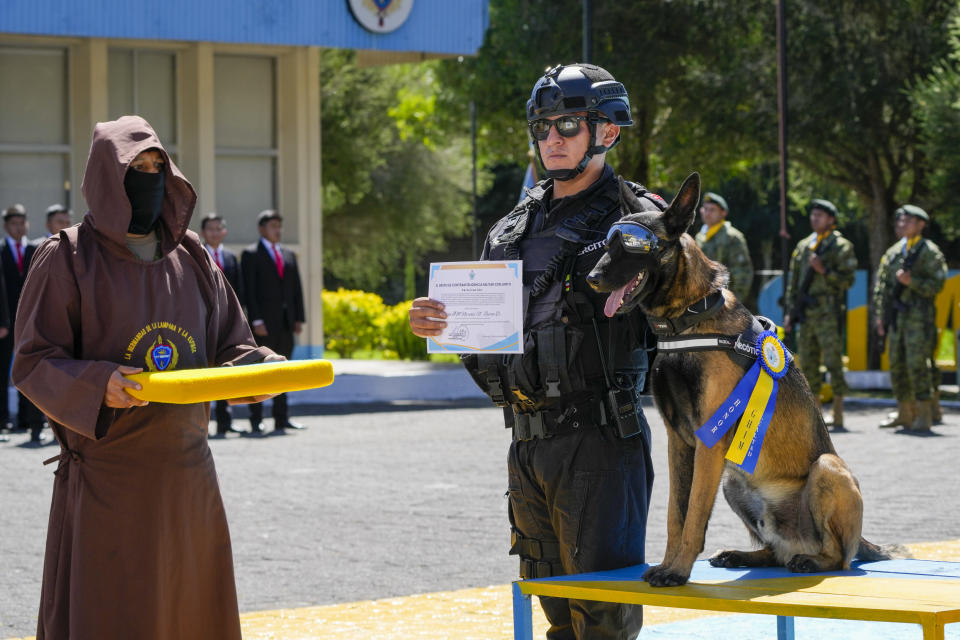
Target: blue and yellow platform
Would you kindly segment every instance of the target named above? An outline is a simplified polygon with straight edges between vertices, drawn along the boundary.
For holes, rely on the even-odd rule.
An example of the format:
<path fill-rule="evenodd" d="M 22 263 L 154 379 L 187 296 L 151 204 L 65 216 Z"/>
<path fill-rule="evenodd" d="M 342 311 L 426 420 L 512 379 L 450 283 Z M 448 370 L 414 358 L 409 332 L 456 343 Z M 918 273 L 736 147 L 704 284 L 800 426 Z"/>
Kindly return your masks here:
<path fill-rule="evenodd" d="M 799 575 L 781 567 L 742 569 L 713 568 L 705 559 L 695 563 L 688 583 L 682 587 L 654 588 L 641 579 L 648 564 L 614 571 L 520 581 L 514 584 L 515 640 L 529 640 L 533 638 L 529 595 L 534 595 L 727 612 L 777 615 L 777 640 L 794 640 L 794 617 L 824 618 L 920 624 L 924 640 L 943 640 L 945 624 L 960 622 L 960 563 L 910 559 L 854 564 L 850 570 L 825 573 Z"/>

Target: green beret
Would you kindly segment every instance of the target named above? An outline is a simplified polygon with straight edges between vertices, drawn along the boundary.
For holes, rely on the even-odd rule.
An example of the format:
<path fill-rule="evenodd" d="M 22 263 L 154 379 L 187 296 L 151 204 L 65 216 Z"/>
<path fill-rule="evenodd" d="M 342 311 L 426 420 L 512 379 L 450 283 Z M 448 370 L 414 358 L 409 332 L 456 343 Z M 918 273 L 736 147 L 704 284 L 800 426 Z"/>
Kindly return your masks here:
<path fill-rule="evenodd" d="M 807 209 L 811 211 L 816 208 L 825 211 L 835 218 L 839 215 L 836 206 L 830 201 L 823 199 L 812 199 Z"/>
<path fill-rule="evenodd" d="M 910 215 L 929 223 L 929 215 L 921 208 L 917 206 L 908 204 L 902 206 L 895 211 L 895 216 L 898 217 L 901 215 Z"/>
<path fill-rule="evenodd" d="M 709 203 L 714 203 L 716 204 L 726 211 L 730 211 L 725 200 L 722 196 L 712 192 L 708 192 L 704 194 L 703 202 L 704 204 Z"/>

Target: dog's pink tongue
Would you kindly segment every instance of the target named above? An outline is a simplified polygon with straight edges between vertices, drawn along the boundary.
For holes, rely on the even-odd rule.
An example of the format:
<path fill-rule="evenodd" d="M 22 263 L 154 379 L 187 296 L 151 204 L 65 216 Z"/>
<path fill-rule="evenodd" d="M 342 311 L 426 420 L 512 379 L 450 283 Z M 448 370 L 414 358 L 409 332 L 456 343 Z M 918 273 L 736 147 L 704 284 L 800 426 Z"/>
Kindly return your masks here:
<path fill-rule="evenodd" d="M 606 317 L 611 317 L 614 315 L 621 305 L 620 301 L 625 294 L 627 289 L 632 283 L 628 282 L 627 284 L 611 293 L 608 298 L 605 304 L 604 311 Z"/>

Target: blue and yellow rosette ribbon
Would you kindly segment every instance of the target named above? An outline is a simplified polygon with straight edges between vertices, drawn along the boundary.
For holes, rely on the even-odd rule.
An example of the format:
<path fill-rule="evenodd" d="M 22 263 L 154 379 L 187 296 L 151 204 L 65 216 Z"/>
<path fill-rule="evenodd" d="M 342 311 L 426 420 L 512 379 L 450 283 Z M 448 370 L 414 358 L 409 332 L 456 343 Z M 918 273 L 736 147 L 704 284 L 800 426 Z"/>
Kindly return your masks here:
<path fill-rule="evenodd" d="M 740 424 L 725 457 L 749 473 L 754 472 L 765 435 L 775 410 L 779 379 L 786 375 L 791 361 L 791 356 L 773 331 L 764 331 L 757 336 L 756 347 L 758 355 L 757 362 L 750 368 L 725 401 L 704 425 L 695 433 L 708 448 L 712 448 L 739 419 Z"/>

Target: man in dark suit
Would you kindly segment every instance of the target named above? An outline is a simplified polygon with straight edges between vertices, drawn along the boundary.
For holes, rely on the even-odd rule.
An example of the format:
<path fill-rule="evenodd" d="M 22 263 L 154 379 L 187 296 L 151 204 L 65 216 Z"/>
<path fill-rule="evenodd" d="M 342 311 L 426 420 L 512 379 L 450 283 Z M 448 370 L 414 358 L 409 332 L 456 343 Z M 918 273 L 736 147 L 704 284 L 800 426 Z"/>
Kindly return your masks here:
<path fill-rule="evenodd" d="M 231 286 L 242 304 L 244 303 L 243 286 L 239 262 L 236 254 L 221 245 L 227 234 L 227 227 L 223 218 L 216 213 L 212 212 L 205 215 L 201 221 L 201 234 L 204 239 L 204 246 Z M 215 417 L 217 424 L 216 436 L 223 438 L 228 432 L 239 433 L 232 425 L 232 414 L 230 406 L 226 400 L 218 400 L 215 405 Z"/>
<path fill-rule="evenodd" d="M 6 300 L 10 320 L 8 333 L 0 341 L 0 409 L 0 425 L 9 422 L 8 392 L 9 384 L 9 376 L 13 353 L 13 335 L 16 313 L 21 291 L 26 278 L 30 261 L 37 247 L 26 240 L 29 226 L 26 216 L 26 209 L 20 204 L 15 204 L 6 209 L 3 215 L 3 221 L 6 237 L 0 249 L 0 259 L 6 291 Z M 43 443 L 41 432 L 45 424 L 44 416 L 28 399 L 18 392 L 18 411 L 16 427 L 17 431 L 30 429 L 30 443 Z"/>
<path fill-rule="evenodd" d="M 282 217 L 274 210 L 264 210 L 258 216 L 258 228 L 261 238 L 259 242 L 246 248 L 242 254 L 241 260 L 247 316 L 258 345 L 267 346 L 277 353 L 291 358 L 294 346 L 294 335 L 300 333 L 305 320 L 303 295 L 295 254 L 279 244 L 282 234 Z M 273 414 L 276 433 L 283 434 L 287 428 L 299 429 L 304 427 L 288 420 L 287 394 L 280 394 L 273 399 Z M 250 409 L 251 431 L 255 434 L 262 434 L 262 403 L 248 405 Z"/>

